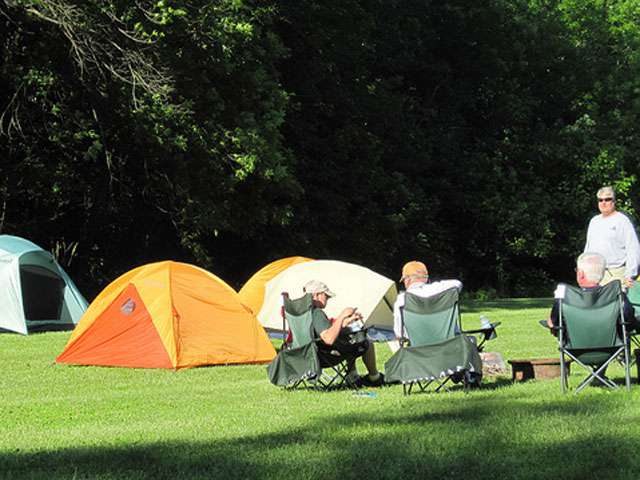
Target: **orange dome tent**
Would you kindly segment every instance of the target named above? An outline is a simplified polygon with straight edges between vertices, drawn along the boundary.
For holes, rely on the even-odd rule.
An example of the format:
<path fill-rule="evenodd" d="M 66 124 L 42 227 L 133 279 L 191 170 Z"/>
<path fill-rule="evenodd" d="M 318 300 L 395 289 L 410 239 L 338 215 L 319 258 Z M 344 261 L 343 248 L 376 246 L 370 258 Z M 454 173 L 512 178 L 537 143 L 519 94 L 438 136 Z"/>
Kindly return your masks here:
<path fill-rule="evenodd" d="M 314 260 L 309 258 L 298 256 L 291 256 L 270 263 L 259 270 L 247 281 L 238 293 L 244 305 L 248 306 L 256 316 L 261 309 L 264 302 L 265 284 L 281 272 L 296 264 Z"/>
<path fill-rule="evenodd" d="M 247 363 L 266 363 L 274 358 L 275 352 L 265 332 L 253 314 L 242 304 L 238 295 L 229 285 L 208 271 L 188 264 L 166 261 L 139 267 L 126 273 L 107 286 L 90 305 L 74 330 L 64 350 L 56 359 L 57 363 L 148 368 L 183 368 L 205 365 Z"/>

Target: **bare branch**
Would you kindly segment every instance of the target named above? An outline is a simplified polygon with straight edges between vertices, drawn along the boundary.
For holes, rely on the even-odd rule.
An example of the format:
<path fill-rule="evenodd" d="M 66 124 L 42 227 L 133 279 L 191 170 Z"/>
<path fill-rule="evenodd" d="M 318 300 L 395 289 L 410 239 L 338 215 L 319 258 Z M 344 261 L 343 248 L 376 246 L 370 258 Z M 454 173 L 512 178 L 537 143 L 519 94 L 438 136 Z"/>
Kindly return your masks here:
<path fill-rule="evenodd" d="M 143 44 L 144 45 L 148 45 L 155 42 L 150 41 L 148 40 L 144 40 L 137 38 L 129 32 L 123 29 L 118 27 L 117 30 L 123 35 L 129 39 L 137 43 Z"/>
<path fill-rule="evenodd" d="M 41 19 L 58 27 L 69 43 L 71 54 L 82 76 L 87 72 L 93 70 L 103 76 L 110 75 L 119 81 L 131 85 L 134 103 L 137 103 L 135 90 L 138 88 L 150 94 L 162 94 L 171 83 L 171 79 L 166 70 L 155 65 L 153 56 L 147 50 L 153 43 L 130 28 L 113 12 L 107 12 L 102 20 L 91 17 L 86 11 L 63 0 L 51 0 L 29 7 L 26 11 Z M 148 17 L 153 16 L 140 2 L 136 2 L 136 6 L 142 14 Z"/>
<path fill-rule="evenodd" d="M 2 207 L 0 217 L 0 233 L 2 233 L 4 229 L 5 219 L 6 219 L 7 205 L 7 196 L 8 198 L 7 190 L 7 186 L 5 182 L 2 189 L 3 197 Z"/>
<path fill-rule="evenodd" d="M 19 135 L 23 135 L 18 113 L 20 108 L 20 104 L 18 98 L 24 87 L 22 84 L 16 91 L 0 116 L 0 133 L 4 134 L 11 138 L 11 130 L 15 130 Z M 9 114 L 8 121 L 5 128 L 5 118 L 8 112 Z"/>

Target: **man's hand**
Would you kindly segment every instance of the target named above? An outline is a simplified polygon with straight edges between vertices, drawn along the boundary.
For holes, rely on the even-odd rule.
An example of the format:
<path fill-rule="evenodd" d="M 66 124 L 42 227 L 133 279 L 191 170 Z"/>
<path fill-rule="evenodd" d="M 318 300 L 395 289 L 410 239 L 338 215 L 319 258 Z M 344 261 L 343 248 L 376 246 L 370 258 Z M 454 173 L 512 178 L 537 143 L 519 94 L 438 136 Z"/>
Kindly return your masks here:
<path fill-rule="evenodd" d="M 363 318 L 361 314 L 355 310 L 357 308 L 347 307 L 337 316 L 337 321 L 339 321 L 342 328 L 346 327 L 355 321 L 360 320 Z"/>
<path fill-rule="evenodd" d="M 320 333 L 320 337 L 325 344 L 329 345 L 333 345 L 333 344 L 339 335 L 342 329 L 350 324 L 357 319 L 363 317 L 358 313 L 357 313 L 355 308 L 347 307 L 338 315 L 332 323 L 331 327 Z"/>

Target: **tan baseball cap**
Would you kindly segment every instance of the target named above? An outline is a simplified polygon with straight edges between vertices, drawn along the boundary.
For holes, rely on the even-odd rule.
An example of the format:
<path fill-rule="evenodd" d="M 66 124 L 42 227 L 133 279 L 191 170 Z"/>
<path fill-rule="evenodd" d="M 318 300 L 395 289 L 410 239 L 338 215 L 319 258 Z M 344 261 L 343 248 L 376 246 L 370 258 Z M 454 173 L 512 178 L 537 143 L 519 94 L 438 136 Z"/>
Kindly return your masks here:
<path fill-rule="evenodd" d="M 422 262 L 414 260 L 415 261 L 410 261 L 405 264 L 402 269 L 402 276 L 400 282 L 409 277 L 422 278 L 420 277 L 428 278 L 428 271 L 426 265 Z"/>

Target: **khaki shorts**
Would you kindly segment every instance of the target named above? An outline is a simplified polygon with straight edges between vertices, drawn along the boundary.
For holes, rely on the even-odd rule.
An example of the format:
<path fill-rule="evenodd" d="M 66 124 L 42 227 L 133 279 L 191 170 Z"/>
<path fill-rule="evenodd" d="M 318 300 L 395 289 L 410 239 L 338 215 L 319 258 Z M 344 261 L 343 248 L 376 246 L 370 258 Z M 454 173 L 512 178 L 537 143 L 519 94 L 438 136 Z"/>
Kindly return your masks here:
<path fill-rule="evenodd" d="M 625 283 L 624 283 L 626 267 L 622 266 L 623 267 L 609 268 L 606 269 L 602 280 L 601 279 L 600 285 L 605 285 L 609 283 L 614 280 L 620 280 L 622 285 L 623 289 L 626 289 Z"/>

